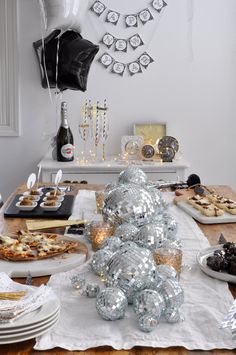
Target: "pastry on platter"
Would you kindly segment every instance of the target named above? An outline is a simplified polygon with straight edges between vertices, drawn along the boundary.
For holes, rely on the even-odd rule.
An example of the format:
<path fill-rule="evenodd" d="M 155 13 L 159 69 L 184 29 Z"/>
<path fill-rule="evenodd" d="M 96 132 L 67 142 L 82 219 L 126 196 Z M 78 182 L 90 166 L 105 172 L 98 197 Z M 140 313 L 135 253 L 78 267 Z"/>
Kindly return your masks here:
<path fill-rule="evenodd" d="M 236 201 L 230 199 L 218 194 L 210 194 L 208 195 L 207 196 L 208 200 L 215 204 L 218 207 L 231 214 L 232 214 L 236 215 Z"/>
<path fill-rule="evenodd" d="M 213 217 L 222 216 L 224 213 L 224 211 L 216 206 L 212 203 L 205 197 L 198 195 L 194 195 L 196 196 L 191 197 L 188 199 L 188 203 L 192 205 L 192 207 L 193 207 L 198 210 L 204 215 L 209 217 Z"/>

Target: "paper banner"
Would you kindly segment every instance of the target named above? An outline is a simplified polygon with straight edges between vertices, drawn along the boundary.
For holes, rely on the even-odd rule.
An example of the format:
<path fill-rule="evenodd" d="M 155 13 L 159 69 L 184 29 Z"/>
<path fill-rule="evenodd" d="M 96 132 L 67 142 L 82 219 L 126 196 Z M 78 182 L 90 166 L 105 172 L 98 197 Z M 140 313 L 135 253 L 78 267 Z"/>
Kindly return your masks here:
<path fill-rule="evenodd" d="M 101 57 L 97 60 L 106 68 L 107 68 L 112 64 L 114 60 L 110 54 L 109 54 L 105 52 L 106 53 L 103 53 Z"/>
<path fill-rule="evenodd" d="M 116 61 L 115 61 L 112 66 L 112 73 L 119 74 L 117 75 L 123 76 L 125 69 L 126 65 L 123 63 Z"/>
<path fill-rule="evenodd" d="M 116 39 L 115 38 L 112 34 L 108 33 L 105 33 L 101 41 L 101 43 L 102 43 L 108 47 L 109 48 L 114 44 Z"/>
<path fill-rule="evenodd" d="M 144 43 L 139 35 L 140 34 L 137 34 L 133 35 L 133 36 L 129 38 L 129 43 L 132 48 L 135 49 L 144 44 Z"/>
<path fill-rule="evenodd" d="M 119 13 L 115 11 L 109 10 L 106 16 L 106 20 L 105 21 L 114 25 L 116 25 L 118 22 L 120 17 L 120 13 Z"/>
<path fill-rule="evenodd" d="M 165 1 L 161 0 L 153 0 L 151 3 L 152 7 L 157 11 L 160 13 L 162 9 L 166 6 L 167 6 L 167 3 Z"/>
<path fill-rule="evenodd" d="M 145 24 L 151 20 L 153 20 L 153 17 L 149 9 L 147 8 L 143 10 L 138 13 L 138 16 L 140 20 L 143 24 Z"/>
<path fill-rule="evenodd" d="M 146 52 L 145 52 L 138 58 L 138 62 L 145 68 L 147 68 L 149 65 L 150 64 L 155 61 L 151 58 L 151 56 Z"/>
<path fill-rule="evenodd" d="M 96 14 L 98 16 L 99 16 L 105 11 L 106 7 L 101 1 L 95 1 L 91 7 L 90 6 L 90 10 Z"/>
<path fill-rule="evenodd" d="M 127 45 L 128 41 L 124 39 L 116 39 L 115 44 L 115 51 L 118 51 L 127 52 Z"/>
<path fill-rule="evenodd" d="M 142 73 L 142 70 L 140 65 L 138 61 L 133 61 L 135 62 L 132 62 L 128 64 L 127 65 L 128 71 L 131 76 L 132 76 L 138 73 Z"/>
<path fill-rule="evenodd" d="M 125 26 L 128 27 L 137 27 L 138 25 L 138 15 L 136 14 L 132 14 L 128 15 L 125 15 Z"/>

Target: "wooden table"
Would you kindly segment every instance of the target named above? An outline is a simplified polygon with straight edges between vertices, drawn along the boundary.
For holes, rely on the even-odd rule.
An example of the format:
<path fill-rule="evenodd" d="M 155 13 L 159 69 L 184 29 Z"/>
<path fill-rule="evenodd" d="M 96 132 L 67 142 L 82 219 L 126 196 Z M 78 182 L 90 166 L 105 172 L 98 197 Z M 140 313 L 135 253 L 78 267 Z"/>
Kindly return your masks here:
<path fill-rule="evenodd" d="M 46 351 L 34 351 L 33 348 L 35 342 L 34 339 L 26 341 L 20 343 L 5 345 L 0 345 L 0 355 L 9 355 L 44 354 L 42 355 L 50 354 L 59 355 L 70 354 L 93 355 L 97 354 L 108 355 L 174 355 L 201 355 L 199 354 L 224 355 L 235 354 L 235 350 L 230 351 L 228 350 L 224 350 L 200 351 L 199 350 L 191 351 L 181 347 L 172 347 L 164 349 L 159 348 L 137 347 L 130 350 L 124 350 L 118 351 L 108 347 L 93 348 L 86 351 L 69 351 L 58 348 Z M 211 245 L 218 244 L 218 240 L 221 233 L 223 233 L 225 237 L 228 241 L 236 242 L 236 223 L 226 224 L 203 225 L 198 223 L 199 226 L 209 241 Z M 14 194 L 18 194 L 25 190 L 25 185 L 21 185 L 7 201 L 1 210 L 0 215 L 0 226 L 1 230 L 14 232 L 22 228 L 26 228 L 24 219 L 11 218 L 5 219 L 3 215 L 5 207 Z M 232 199 L 236 200 L 236 193 L 230 188 L 226 186 L 214 186 L 213 188 L 219 193 Z M 98 185 L 73 184 L 74 192 L 80 189 L 87 189 L 94 190 L 102 188 Z M 35 285 L 39 285 L 48 281 L 48 277 L 42 277 L 34 278 L 33 283 Z M 229 285 L 233 295 L 236 299 L 236 285 Z M 25 279 L 17 279 L 18 282 L 25 282 Z M 62 230 L 58 229 L 53 231 L 59 233 Z"/>

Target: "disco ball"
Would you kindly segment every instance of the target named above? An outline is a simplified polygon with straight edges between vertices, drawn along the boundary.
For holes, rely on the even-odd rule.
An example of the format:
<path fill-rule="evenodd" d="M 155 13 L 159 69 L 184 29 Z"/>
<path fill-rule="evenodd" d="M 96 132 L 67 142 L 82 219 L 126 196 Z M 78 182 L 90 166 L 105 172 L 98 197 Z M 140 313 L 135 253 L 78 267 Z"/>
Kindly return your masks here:
<path fill-rule="evenodd" d="M 105 220 L 115 224 L 131 223 L 137 226 L 140 226 L 147 223 L 151 221 L 155 213 L 155 208 L 153 200 L 149 192 L 141 186 L 133 184 L 126 184 L 124 185 L 119 185 L 116 189 L 112 190 L 109 194 L 105 199 L 103 211 L 103 215 Z"/>
<path fill-rule="evenodd" d="M 172 278 L 168 278 L 163 282 L 162 289 L 162 294 L 165 300 L 166 305 L 166 309 L 168 312 L 168 309 L 177 308 L 177 309 L 183 304 L 184 300 L 184 294 L 183 290 L 178 281 L 178 280 Z"/>
<path fill-rule="evenodd" d="M 125 242 L 120 249 L 120 250 L 113 254 L 107 264 L 106 272 L 105 277 L 107 286 L 112 286 L 119 287 L 125 294 L 127 298 L 129 303 L 133 303 L 133 297 L 135 293 L 143 289 L 147 288 L 150 283 L 154 281 L 155 273 L 156 266 L 151 252 L 147 249 L 137 247 L 130 246 L 124 247 Z"/>
<path fill-rule="evenodd" d="M 98 275 L 103 275 L 105 272 L 107 265 L 107 263 L 110 259 L 113 254 L 113 253 L 111 250 L 107 249 L 100 249 L 93 254 L 91 262 L 91 267 L 94 272 Z"/>
<path fill-rule="evenodd" d="M 161 294 L 154 290 L 149 289 L 145 289 L 135 294 L 133 301 L 133 308 L 135 313 L 139 316 L 145 314 L 152 314 L 156 317 L 157 321 L 160 317 L 164 308 L 165 304 L 164 305 L 164 300 Z"/>
<path fill-rule="evenodd" d="M 168 213 L 164 213 L 166 214 L 163 214 L 163 222 L 165 226 L 166 230 L 166 235 L 167 239 L 176 239 L 176 237 L 178 229 L 178 225 L 176 221 L 173 216 Z"/>
<path fill-rule="evenodd" d="M 118 183 L 121 184 L 132 183 L 142 185 L 146 184 L 148 180 L 146 173 L 142 170 L 133 165 L 129 165 L 125 170 L 120 173 L 118 179 Z"/>
<path fill-rule="evenodd" d="M 163 225 L 155 223 L 150 223 L 141 227 L 139 231 L 134 237 L 133 241 L 139 245 L 139 246 L 150 249 L 150 250 L 154 250 L 158 248 L 162 247 L 163 243 L 165 239 L 165 231 Z"/>
<path fill-rule="evenodd" d="M 168 308 L 165 312 L 164 316 L 166 321 L 169 323 L 175 323 L 180 321 L 181 319 L 181 317 L 178 309 L 176 308 Z"/>
<path fill-rule="evenodd" d="M 159 321 L 158 320 L 151 312 L 151 314 L 147 313 L 148 314 L 144 314 L 139 317 L 138 322 L 139 327 L 142 331 L 147 333 L 152 331 L 157 326 Z"/>
<path fill-rule="evenodd" d="M 129 223 L 125 223 L 118 226 L 115 231 L 114 236 L 118 237 L 123 241 L 133 240 L 135 235 L 139 232 L 139 228 L 138 228 L 134 225 Z"/>
<path fill-rule="evenodd" d="M 157 274 L 158 273 L 165 279 L 171 278 L 176 279 L 177 277 L 177 271 L 173 268 L 175 267 L 166 264 L 156 265 Z"/>
<path fill-rule="evenodd" d="M 125 314 L 128 304 L 125 294 L 118 288 L 112 287 L 108 287 L 99 293 L 96 299 L 96 308 L 98 313 L 103 319 L 112 321 L 123 318 Z"/>
<path fill-rule="evenodd" d="M 104 249 L 105 248 L 111 250 L 113 252 L 117 251 L 120 247 L 122 243 L 122 240 L 119 238 L 115 236 L 111 236 L 111 237 L 105 239 L 102 243 L 100 247 L 100 249 Z"/>

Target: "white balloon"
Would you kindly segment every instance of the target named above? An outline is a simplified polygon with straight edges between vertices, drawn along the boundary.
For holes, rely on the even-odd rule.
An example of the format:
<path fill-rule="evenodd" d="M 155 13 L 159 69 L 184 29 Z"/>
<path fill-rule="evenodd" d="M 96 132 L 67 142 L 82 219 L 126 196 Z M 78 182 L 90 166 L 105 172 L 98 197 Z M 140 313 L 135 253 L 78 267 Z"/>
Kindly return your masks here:
<path fill-rule="evenodd" d="M 52 30 L 59 29 L 66 30 L 71 29 L 76 31 L 81 32 L 82 22 L 84 18 L 86 10 L 88 6 L 88 0 L 39 0 L 43 17 L 45 28 L 47 30 Z"/>

